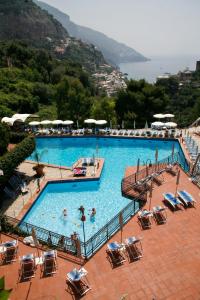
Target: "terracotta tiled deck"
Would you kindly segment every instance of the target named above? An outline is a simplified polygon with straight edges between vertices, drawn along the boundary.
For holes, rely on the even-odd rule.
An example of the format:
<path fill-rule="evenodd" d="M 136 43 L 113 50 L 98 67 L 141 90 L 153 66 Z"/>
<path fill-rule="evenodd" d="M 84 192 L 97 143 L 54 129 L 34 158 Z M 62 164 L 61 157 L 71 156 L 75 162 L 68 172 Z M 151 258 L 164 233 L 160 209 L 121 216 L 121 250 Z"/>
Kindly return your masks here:
<path fill-rule="evenodd" d="M 129 263 L 128 260 L 121 266 L 113 269 L 106 257 L 106 244 L 83 266 L 89 271 L 88 278 L 92 288 L 84 298 L 86 299 L 113 300 L 120 300 L 123 295 L 127 295 L 126 299 L 146 299 L 150 300 L 155 299 L 177 299 L 200 299 L 200 228 L 199 224 L 200 216 L 200 192 L 198 188 L 190 182 L 187 176 L 182 171 L 179 189 L 185 189 L 193 195 L 197 202 L 196 208 L 189 208 L 174 212 L 167 210 L 168 217 L 167 224 L 161 225 L 157 225 L 154 221 L 151 229 L 147 230 L 142 230 L 139 225 L 135 216 L 124 228 L 123 233 L 123 238 L 135 235 L 141 236 L 143 238 L 142 242 L 144 255 L 139 261 Z M 66 286 L 65 275 L 76 265 L 73 263 L 60 258 L 58 260 L 58 272 L 52 277 L 40 278 L 40 267 L 37 268 L 36 277 L 30 281 L 17 283 L 18 276 L 19 262 L 15 262 L 10 265 L 4 265 L 0 267 L 0 275 L 6 275 L 6 288 L 14 288 L 10 298 L 12 300 L 60 299 L 79 299 L 79 297 L 75 297 L 65 290 Z M 160 187 L 156 187 L 153 192 L 152 206 L 162 203 L 163 198 L 162 193 L 169 191 L 175 192 L 175 187 L 176 177 L 166 174 L 164 183 Z M 19 255 L 36 252 L 35 248 L 30 248 L 20 243 L 19 250 Z M 117 233 L 111 240 L 115 240 L 120 241 L 120 233 Z M 9 238 L 3 236 L 4 240 Z"/>

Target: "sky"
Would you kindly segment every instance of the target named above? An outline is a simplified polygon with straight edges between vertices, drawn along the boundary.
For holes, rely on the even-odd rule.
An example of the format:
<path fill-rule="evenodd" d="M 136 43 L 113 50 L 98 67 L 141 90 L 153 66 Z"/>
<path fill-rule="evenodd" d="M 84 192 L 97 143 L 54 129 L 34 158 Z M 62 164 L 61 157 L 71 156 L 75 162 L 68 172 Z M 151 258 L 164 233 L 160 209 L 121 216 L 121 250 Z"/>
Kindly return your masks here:
<path fill-rule="evenodd" d="M 116 40 L 124 43 L 138 51 L 147 57 L 156 55 L 160 56 L 191 55 L 200 55 L 200 0 L 42 0 L 68 14 L 71 20 L 77 24 L 89 27 L 99 31 Z"/>

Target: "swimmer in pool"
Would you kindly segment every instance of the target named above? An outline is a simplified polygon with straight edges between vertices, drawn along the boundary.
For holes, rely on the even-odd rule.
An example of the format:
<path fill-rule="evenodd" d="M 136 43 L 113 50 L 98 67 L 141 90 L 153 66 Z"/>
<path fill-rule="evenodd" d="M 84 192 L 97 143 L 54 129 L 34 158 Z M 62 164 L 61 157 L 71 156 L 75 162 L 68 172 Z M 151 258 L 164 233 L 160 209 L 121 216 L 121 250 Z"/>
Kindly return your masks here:
<path fill-rule="evenodd" d="M 81 205 L 78 209 L 82 214 L 83 216 L 84 214 L 84 210 L 85 210 L 83 206 Z"/>
<path fill-rule="evenodd" d="M 67 217 L 67 209 L 65 207 L 63 210 L 63 216 L 66 217 Z"/>
<path fill-rule="evenodd" d="M 90 216 L 91 218 L 95 216 L 96 214 L 96 209 L 94 208 L 92 208 L 91 215 Z"/>

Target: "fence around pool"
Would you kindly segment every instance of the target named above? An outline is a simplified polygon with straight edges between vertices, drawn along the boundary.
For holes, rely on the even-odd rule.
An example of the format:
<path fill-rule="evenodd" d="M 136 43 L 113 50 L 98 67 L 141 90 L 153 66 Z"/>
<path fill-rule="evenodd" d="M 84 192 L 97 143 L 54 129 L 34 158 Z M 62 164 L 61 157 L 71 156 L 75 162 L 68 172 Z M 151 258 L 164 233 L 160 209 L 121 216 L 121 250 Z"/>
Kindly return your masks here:
<path fill-rule="evenodd" d="M 0 219 L 1 231 L 6 233 L 15 234 L 19 236 L 23 236 L 32 235 L 32 229 L 34 229 L 38 240 L 43 244 L 45 244 L 49 247 L 54 247 L 62 251 L 67 252 L 74 255 L 77 255 L 77 249 L 75 241 L 70 237 L 64 236 L 54 232 L 39 227 L 6 215 L 0 214 Z M 106 242 L 120 229 L 119 215 L 122 214 L 123 224 L 125 224 L 137 213 L 141 206 L 140 193 L 139 197 L 135 198 L 115 216 L 104 226 L 95 234 L 88 240 L 84 242 L 80 240 L 81 255 L 85 258 L 89 258 Z M 122 180 L 122 193 L 127 190 L 131 188 L 135 182 L 144 178 L 153 171 L 157 172 L 163 169 L 168 164 L 178 163 L 182 168 L 185 172 L 189 172 L 190 168 L 189 162 L 185 159 L 184 155 L 182 155 L 178 152 L 160 161 L 156 164 L 149 167 L 146 167 L 139 171 L 127 177 Z M 142 196 L 147 198 L 147 194 Z"/>

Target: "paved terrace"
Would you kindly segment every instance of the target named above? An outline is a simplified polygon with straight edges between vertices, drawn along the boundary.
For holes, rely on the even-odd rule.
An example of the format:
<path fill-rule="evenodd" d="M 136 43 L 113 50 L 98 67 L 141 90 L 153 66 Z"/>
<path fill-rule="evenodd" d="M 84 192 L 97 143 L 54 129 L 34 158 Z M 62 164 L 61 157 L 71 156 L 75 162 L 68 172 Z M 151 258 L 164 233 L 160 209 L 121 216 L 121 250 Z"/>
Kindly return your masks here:
<path fill-rule="evenodd" d="M 166 224 L 162 225 L 158 225 L 153 221 L 152 229 L 142 230 L 137 221 L 137 217 L 135 217 L 124 226 L 123 235 L 123 239 L 134 235 L 142 237 L 142 241 L 144 256 L 138 261 L 129 263 L 128 259 L 120 266 L 113 269 L 108 261 L 106 253 L 106 244 L 83 266 L 89 272 L 88 277 L 92 290 L 88 292 L 84 299 L 113 300 L 127 299 L 156 300 L 165 299 L 172 300 L 191 299 L 195 300 L 200 299 L 200 236 L 199 231 L 200 209 L 200 191 L 189 179 L 185 173 L 181 171 L 180 183 L 178 189 L 186 189 L 197 200 L 196 208 L 189 208 L 173 212 L 169 208 L 167 211 L 168 219 Z M 9 265 L 2 265 L 0 268 L 0 275 L 5 275 L 6 279 L 6 288 L 13 288 L 10 299 L 13 300 L 46 300 L 80 299 L 78 296 L 73 296 L 67 286 L 66 281 L 66 273 L 76 266 L 76 263 L 58 257 L 58 273 L 51 277 L 41 277 L 40 268 L 37 268 L 36 276 L 30 281 L 17 283 L 18 278 L 19 262 L 17 261 Z M 175 192 L 176 177 L 165 173 L 165 182 L 159 187 L 155 187 L 153 191 L 152 206 L 162 204 L 163 192 Z M 36 253 L 35 248 L 31 248 L 20 243 L 19 248 L 19 254 L 20 256 L 26 253 Z M 116 233 L 110 241 L 120 241 L 120 233 Z M 135 168 L 127 170 L 127 173 L 133 172 Z M 3 236 L 3 240 L 9 240 L 10 237 Z"/>

